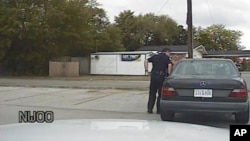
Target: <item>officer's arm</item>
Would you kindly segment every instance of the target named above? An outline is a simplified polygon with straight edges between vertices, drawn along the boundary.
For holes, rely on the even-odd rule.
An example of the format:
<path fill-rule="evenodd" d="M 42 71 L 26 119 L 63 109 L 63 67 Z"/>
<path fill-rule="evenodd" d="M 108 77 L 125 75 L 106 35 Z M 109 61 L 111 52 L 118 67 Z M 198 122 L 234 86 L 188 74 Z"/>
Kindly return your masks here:
<path fill-rule="evenodd" d="M 155 55 L 153 56 L 152 56 L 144 61 L 144 65 L 145 71 L 148 71 L 148 63 L 151 62 L 152 63 L 154 59 Z"/>
<path fill-rule="evenodd" d="M 167 75 L 167 76 L 171 73 L 172 69 L 172 63 L 169 57 L 168 59 L 168 63 L 167 66 L 168 64 L 168 69 L 166 70 L 167 72 L 166 71 Z"/>
<path fill-rule="evenodd" d="M 170 74 L 172 70 L 172 63 L 169 63 L 168 66 L 168 72 L 166 73 Z"/>

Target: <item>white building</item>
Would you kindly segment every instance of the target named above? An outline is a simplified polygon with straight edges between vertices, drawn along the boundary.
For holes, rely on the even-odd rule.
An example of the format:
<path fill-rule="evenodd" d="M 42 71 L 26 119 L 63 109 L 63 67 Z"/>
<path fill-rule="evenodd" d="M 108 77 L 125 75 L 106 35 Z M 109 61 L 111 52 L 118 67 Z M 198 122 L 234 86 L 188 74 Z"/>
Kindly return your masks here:
<path fill-rule="evenodd" d="M 160 52 L 164 47 L 168 47 L 171 51 L 171 55 L 173 62 L 180 59 L 184 57 L 188 57 L 187 46 L 146 46 L 141 48 L 140 47 L 139 51 L 125 52 L 99 52 L 91 54 L 91 61 L 90 74 L 107 75 L 146 75 L 144 65 L 144 61 L 149 58 L 149 57 L 155 53 Z M 193 58 L 202 58 L 203 54 L 207 53 L 204 47 L 202 46 L 198 46 L 194 48 L 193 53 Z M 151 67 L 152 69 L 152 64 L 150 63 L 148 68 L 150 73 Z"/>
<path fill-rule="evenodd" d="M 154 54 L 156 52 L 148 51 L 136 51 L 132 52 L 99 52 L 91 54 L 91 67 L 90 74 L 110 75 L 145 75 L 144 62 L 146 59 L 150 57 L 150 55 Z"/>

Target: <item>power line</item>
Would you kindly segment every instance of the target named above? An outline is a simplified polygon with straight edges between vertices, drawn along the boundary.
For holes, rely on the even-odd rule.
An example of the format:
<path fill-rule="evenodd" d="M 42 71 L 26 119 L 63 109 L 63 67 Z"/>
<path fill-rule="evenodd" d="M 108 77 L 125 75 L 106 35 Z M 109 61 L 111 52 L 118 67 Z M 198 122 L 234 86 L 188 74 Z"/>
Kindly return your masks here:
<path fill-rule="evenodd" d="M 214 23 L 214 20 L 212 11 L 209 3 L 208 0 L 204 0 L 206 3 L 207 7 L 209 11 L 210 16 L 213 23 Z"/>
<path fill-rule="evenodd" d="M 171 0 L 166 0 L 165 2 L 161 7 L 157 13 L 157 16 L 163 9 Z"/>

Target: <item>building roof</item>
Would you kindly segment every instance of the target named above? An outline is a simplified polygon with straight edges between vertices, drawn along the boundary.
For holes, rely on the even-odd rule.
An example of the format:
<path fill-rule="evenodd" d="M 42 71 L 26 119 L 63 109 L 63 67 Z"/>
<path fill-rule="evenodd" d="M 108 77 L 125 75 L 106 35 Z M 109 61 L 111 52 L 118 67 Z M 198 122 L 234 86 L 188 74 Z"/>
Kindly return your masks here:
<path fill-rule="evenodd" d="M 188 53 L 188 45 L 168 45 L 164 46 L 145 46 L 138 49 L 138 51 L 154 51 L 161 52 L 163 48 L 169 48 L 171 51 L 171 53 Z M 194 49 L 196 49 L 204 54 L 207 54 L 207 52 L 204 46 L 202 45 L 197 45 L 199 46 L 195 46 Z"/>
<path fill-rule="evenodd" d="M 164 45 L 160 46 L 144 46 L 138 49 L 138 51 L 156 51 L 161 52 L 163 48 L 168 48 L 172 51 L 170 52 L 188 52 L 188 45 Z M 195 44 L 194 49 L 198 47 L 204 47 L 201 45 L 196 45 Z"/>
<path fill-rule="evenodd" d="M 123 52 L 98 52 L 90 54 L 92 55 L 114 55 L 129 54 L 151 54 L 155 52 L 151 51 L 125 51 Z"/>
<path fill-rule="evenodd" d="M 156 51 L 161 52 L 163 48 L 168 48 L 172 51 L 170 52 L 188 52 L 188 46 L 186 45 L 174 45 L 166 46 L 168 45 L 164 46 L 166 45 L 162 46 L 144 46 L 138 49 L 138 51 Z"/>
<path fill-rule="evenodd" d="M 250 50 L 236 50 L 234 51 L 208 51 L 208 54 L 206 55 L 203 56 L 205 57 L 227 57 L 225 56 L 230 57 L 250 57 Z"/>

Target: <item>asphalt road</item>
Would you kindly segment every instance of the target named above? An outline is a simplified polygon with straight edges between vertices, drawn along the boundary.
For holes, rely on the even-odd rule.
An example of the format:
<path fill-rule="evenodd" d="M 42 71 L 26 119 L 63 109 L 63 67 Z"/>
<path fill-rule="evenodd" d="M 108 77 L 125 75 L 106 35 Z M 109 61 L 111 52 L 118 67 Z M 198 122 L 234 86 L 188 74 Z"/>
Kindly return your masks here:
<path fill-rule="evenodd" d="M 39 88 L 17 87 L 0 87 L 0 124 L 5 124 L 18 123 L 18 111 L 40 111 L 38 110 L 47 111 L 53 111 L 54 113 L 55 120 L 68 119 L 132 119 L 155 120 L 161 120 L 160 115 L 156 114 L 146 114 L 146 106 L 148 95 L 148 91 L 138 90 L 129 90 L 107 89 L 80 89 L 58 88 Z M 181 122 L 212 126 L 217 127 L 224 128 L 228 128 L 230 124 L 234 123 L 234 117 L 230 115 L 214 115 L 209 114 L 205 115 L 199 114 L 177 114 L 175 122 Z"/>
<path fill-rule="evenodd" d="M 32 87 L 39 87 L 60 88 L 74 88 L 95 89 L 114 89 L 135 90 L 148 90 L 149 82 L 149 78 L 145 78 L 145 76 L 140 77 L 136 76 L 132 76 L 124 78 L 124 79 L 120 79 L 114 80 L 118 77 L 116 76 L 105 77 L 105 79 L 98 79 L 98 76 L 88 76 L 88 79 L 70 78 L 72 79 L 66 78 L 58 78 L 52 79 L 54 78 L 41 78 L 0 78 L 0 86 L 11 86 Z M 249 87 L 248 88 L 250 93 L 250 72 L 242 72 L 242 75 L 245 79 Z"/>

